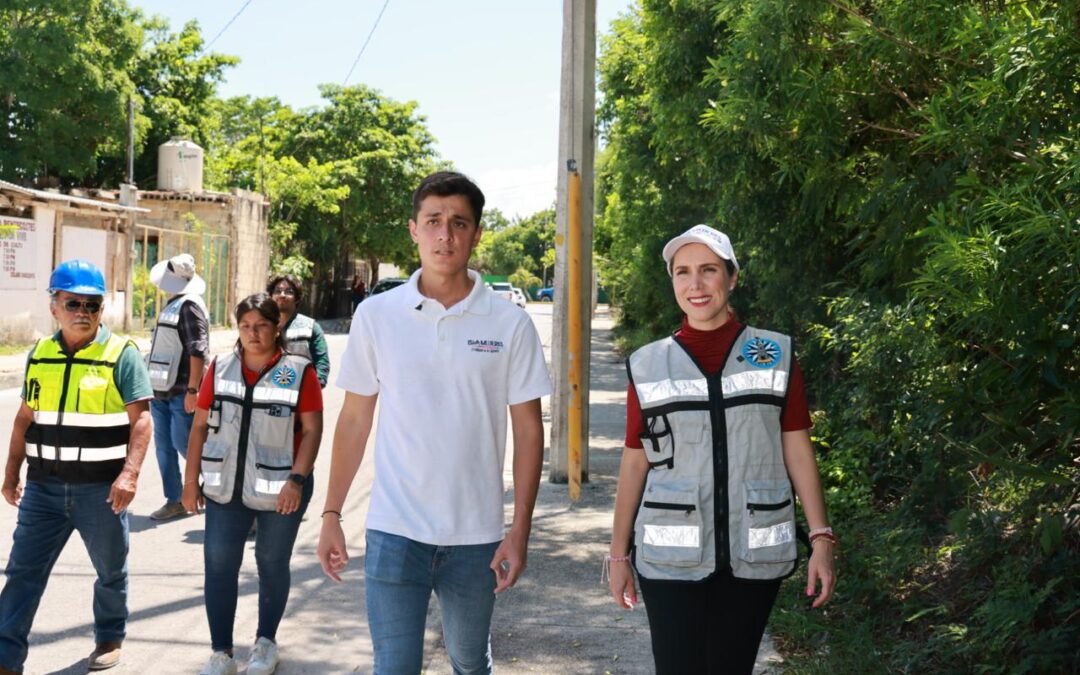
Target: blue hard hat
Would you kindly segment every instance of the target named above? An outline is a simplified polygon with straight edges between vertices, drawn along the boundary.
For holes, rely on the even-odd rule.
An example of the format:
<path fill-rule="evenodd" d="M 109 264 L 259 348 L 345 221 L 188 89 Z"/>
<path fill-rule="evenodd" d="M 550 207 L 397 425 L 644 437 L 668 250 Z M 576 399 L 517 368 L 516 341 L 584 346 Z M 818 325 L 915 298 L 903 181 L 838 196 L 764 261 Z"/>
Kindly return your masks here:
<path fill-rule="evenodd" d="M 105 295 L 105 284 L 103 274 L 99 268 L 91 262 L 79 259 L 74 259 L 63 262 L 54 269 L 50 277 L 48 292 L 66 291 L 72 293 L 83 295 Z"/>

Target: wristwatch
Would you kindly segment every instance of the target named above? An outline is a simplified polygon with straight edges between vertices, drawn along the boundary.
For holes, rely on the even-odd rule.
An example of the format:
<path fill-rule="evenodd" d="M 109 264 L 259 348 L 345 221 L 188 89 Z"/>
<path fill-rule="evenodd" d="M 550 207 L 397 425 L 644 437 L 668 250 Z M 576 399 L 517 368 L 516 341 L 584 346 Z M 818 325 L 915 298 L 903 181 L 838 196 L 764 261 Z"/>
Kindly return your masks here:
<path fill-rule="evenodd" d="M 187 395 L 188 394 L 198 394 L 199 392 L 198 388 L 189 386 L 186 390 Z"/>
<path fill-rule="evenodd" d="M 300 473 L 292 473 L 288 476 L 288 480 L 294 483 L 299 486 L 303 485 L 306 479 L 304 475 Z"/>

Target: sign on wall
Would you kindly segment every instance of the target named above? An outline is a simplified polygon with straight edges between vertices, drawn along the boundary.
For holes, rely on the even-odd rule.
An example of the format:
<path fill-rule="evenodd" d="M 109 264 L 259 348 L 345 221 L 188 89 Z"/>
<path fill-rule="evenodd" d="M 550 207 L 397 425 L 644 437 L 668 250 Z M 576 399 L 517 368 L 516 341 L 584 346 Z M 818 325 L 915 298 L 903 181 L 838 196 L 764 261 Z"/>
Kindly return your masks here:
<path fill-rule="evenodd" d="M 35 267 L 36 259 L 36 225 L 34 220 L 28 219 L 0 216 L 0 289 L 35 290 L 37 286 Z"/>

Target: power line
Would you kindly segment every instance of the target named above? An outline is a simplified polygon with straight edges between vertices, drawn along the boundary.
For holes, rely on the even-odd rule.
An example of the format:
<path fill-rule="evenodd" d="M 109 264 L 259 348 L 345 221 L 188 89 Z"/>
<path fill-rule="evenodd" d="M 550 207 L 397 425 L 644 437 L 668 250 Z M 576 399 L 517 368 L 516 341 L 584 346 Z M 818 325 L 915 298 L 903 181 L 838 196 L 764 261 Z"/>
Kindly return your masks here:
<path fill-rule="evenodd" d="M 388 5 L 390 0 L 385 0 L 383 5 L 372 27 L 347 74 L 341 86 L 346 85 L 370 41 Z"/>
<path fill-rule="evenodd" d="M 214 38 L 209 41 L 204 48 L 204 51 L 208 51 L 212 46 L 244 11 L 253 0 L 247 0 L 236 13 L 214 37 Z"/>

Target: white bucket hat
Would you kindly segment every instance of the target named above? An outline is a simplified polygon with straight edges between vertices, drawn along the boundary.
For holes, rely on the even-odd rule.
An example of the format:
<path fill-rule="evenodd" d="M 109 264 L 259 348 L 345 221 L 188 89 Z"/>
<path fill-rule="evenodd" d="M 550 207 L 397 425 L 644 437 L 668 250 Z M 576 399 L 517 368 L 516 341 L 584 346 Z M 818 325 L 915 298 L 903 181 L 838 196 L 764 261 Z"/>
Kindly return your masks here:
<path fill-rule="evenodd" d="M 664 246 L 662 253 L 670 276 L 672 272 L 672 260 L 678 249 L 687 244 L 694 243 L 704 244 L 721 258 L 730 261 L 734 266 L 736 273 L 740 269 L 731 242 L 727 235 L 707 225 L 698 224 L 672 239 Z"/>
<path fill-rule="evenodd" d="M 187 294 L 202 295 L 206 289 L 205 281 L 195 272 L 195 260 L 190 254 L 182 253 L 154 265 L 150 271 L 150 278 L 153 284 L 165 292 L 171 294 Z"/>

